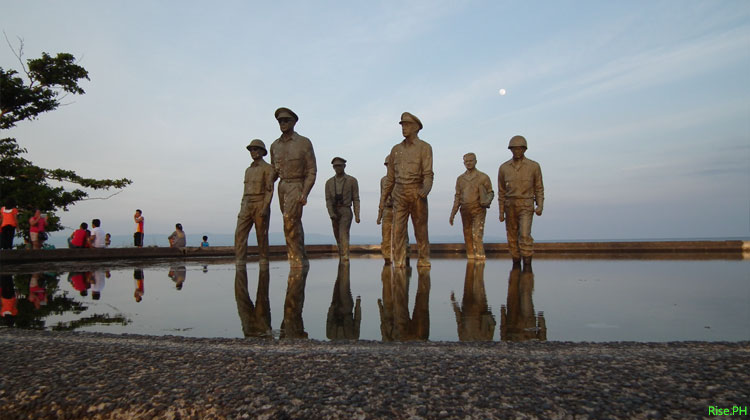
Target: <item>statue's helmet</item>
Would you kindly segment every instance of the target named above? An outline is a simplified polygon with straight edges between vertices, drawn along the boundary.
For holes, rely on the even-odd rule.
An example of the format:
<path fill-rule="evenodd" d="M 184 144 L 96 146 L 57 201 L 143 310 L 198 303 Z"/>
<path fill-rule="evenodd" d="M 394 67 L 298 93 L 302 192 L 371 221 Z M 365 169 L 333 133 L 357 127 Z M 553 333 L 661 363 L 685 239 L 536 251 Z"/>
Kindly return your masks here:
<path fill-rule="evenodd" d="M 511 138 L 509 143 L 508 148 L 520 146 L 521 147 L 527 148 L 527 142 L 526 140 L 523 136 L 517 135 Z"/>
<path fill-rule="evenodd" d="M 263 156 L 267 155 L 267 150 L 263 141 L 259 139 L 253 139 L 247 147 L 246 145 L 246 147 L 249 152 L 251 148 L 255 147 L 259 148 L 263 150 Z"/>

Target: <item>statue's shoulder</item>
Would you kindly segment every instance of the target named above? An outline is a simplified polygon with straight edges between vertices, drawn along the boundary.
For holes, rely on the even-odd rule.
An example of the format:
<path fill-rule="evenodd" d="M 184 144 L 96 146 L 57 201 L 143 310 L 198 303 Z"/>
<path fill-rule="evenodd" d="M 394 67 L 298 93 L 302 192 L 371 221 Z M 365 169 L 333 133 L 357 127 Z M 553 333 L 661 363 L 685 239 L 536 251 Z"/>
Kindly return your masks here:
<path fill-rule="evenodd" d="M 528 158 L 524 158 L 527 162 L 530 165 L 536 167 L 540 167 L 539 163 L 533 160 Z"/>
<path fill-rule="evenodd" d="M 489 176 L 485 173 L 477 169 L 476 171 L 477 171 L 478 178 L 485 179 L 489 179 Z"/>
<path fill-rule="evenodd" d="M 508 160 L 501 164 L 500 169 L 502 169 L 511 165 L 513 161 L 513 159 L 512 158 Z"/>
<path fill-rule="evenodd" d="M 420 138 L 417 138 L 417 142 L 423 147 L 429 149 L 431 152 L 432 150 L 432 149 L 431 145 L 427 142 Z"/>
<path fill-rule="evenodd" d="M 301 141 L 310 145 L 312 144 L 310 139 L 295 132 L 293 136 L 295 140 L 297 140 Z"/>

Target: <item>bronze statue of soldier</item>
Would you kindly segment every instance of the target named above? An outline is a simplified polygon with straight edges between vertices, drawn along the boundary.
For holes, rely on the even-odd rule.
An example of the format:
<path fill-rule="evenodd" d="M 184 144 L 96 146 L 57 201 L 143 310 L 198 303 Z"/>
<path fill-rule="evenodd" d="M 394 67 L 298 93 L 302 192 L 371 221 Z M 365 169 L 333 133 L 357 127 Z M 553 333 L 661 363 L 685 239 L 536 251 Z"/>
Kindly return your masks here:
<path fill-rule="evenodd" d="M 381 252 L 386 264 L 390 264 L 392 256 L 393 217 L 393 201 L 391 196 L 389 195 L 385 201 L 383 209 L 378 212 L 377 224 L 381 225 Z M 409 260 L 410 248 L 409 244 L 408 231 L 406 233 L 406 264 L 409 265 Z M 387 179 L 387 175 L 382 177 L 380 183 L 380 191 L 382 195 L 385 188 L 385 184 Z M 385 157 L 384 164 L 387 170 L 389 164 L 390 154 Z"/>
<path fill-rule="evenodd" d="M 267 152 L 264 142 L 258 139 L 253 139 L 247 147 L 254 162 L 245 170 L 244 188 L 240 211 L 237 218 L 234 247 L 236 262 L 241 263 L 246 260 L 248 235 L 253 226 L 255 226 L 259 259 L 260 263 L 267 263 L 269 246 L 268 233 L 270 217 L 270 205 L 273 195 L 273 190 L 276 174 L 272 166 L 263 159 Z"/>
<path fill-rule="evenodd" d="M 518 135 L 511 138 L 508 148 L 511 150 L 513 157 L 501 165 L 498 172 L 498 195 L 500 216 L 499 217 L 500 222 L 505 221 L 508 245 L 514 264 L 519 264 L 523 258 L 524 266 L 531 264 L 533 253 L 533 239 L 531 235 L 532 218 L 535 212 L 538 217 L 542 215 L 544 200 L 544 190 L 541 169 L 538 163 L 525 157 L 527 142 L 523 136 Z"/>
<path fill-rule="evenodd" d="M 340 259 L 345 260 L 349 260 L 350 239 L 349 241 L 353 214 L 356 223 L 360 223 L 360 208 L 359 189 L 357 179 L 345 173 L 346 160 L 340 157 L 334 157 L 331 163 L 335 172 L 334 176 L 327 180 L 325 187 L 325 193 L 326 205 L 332 224 L 334 235 L 336 239 Z M 352 216 L 352 205 L 354 210 Z"/>
<path fill-rule="evenodd" d="M 404 112 L 401 116 L 402 133 L 404 137 L 403 141 L 392 148 L 386 178 L 381 195 L 379 207 L 379 219 L 385 207 L 385 203 L 390 196 L 393 201 L 393 221 L 392 252 L 393 264 L 397 267 L 404 267 L 406 258 L 406 239 L 408 218 L 411 216 L 418 248 L 418 267 L 430 267 L 430 255 L 428 231 L 428 204 L 427 197 L 432 187 L 434 175 L 432 167 L 432 149 L 430 145 L 419 138 L 418 133 L 423 127 L 421 121 L 411 113 Z"/>
<path fill-rule="evenodd" d="M 270 148 L 271 163 L 280 179 L 278 190 L 279 203 L 282 214 L 288 259 L 291 267 L 301 267 L 306 264 L 307 260 L 304 244 L 304 232 L 302 224 L 303 206 L 307 204 L 307 198 L 315 182 L 317 170 L 314 152 L 311 141 L 295 132 L 294 128 L 299 118 L 291 109 L 282 107 L 276 110 L 274 115 L 278 122 L 282 135 L 273 142 Z"/>
<path fill-rule="evenodd" d="M 476 155 L 472 153 L 466 153 L 463 158 L 466 171 L 458 177 L 456 182 L 454 202 L 449 221 L 452 226 L 456 214 L 460 208 L 467 258 L 481 260 L 486 259 L 483 241 L 486 213 L 494 197 L 494 194 L 489 176 L 476 169 Z"/>

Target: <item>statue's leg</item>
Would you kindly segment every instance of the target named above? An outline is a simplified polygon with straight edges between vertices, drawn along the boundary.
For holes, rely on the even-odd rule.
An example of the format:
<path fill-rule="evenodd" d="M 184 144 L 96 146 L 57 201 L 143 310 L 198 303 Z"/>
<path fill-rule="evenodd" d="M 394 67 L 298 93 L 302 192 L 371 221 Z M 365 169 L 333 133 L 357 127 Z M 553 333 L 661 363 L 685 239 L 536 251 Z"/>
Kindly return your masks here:
<path fill-rule="evenodd" d="M 394 267 L 404 267 L 406 256 L 406 246 L 407 224 L 410 207 L 403 189 L 397 185 L 394 189 L 392 194 L 393 202 L 393 218 L 392 241 L 392 255 Z"/>
<path fill-rule="evenodd" d="M 353 213 L 351 207 L 339 207 L 339 234 L 341 239 L 340 242 L 340 256 L 345 259 L 349 259 L 350 249 L 350 231 L 353 218 Z"/>
<path fill-rule="evenodd" d="M 390 260 L 391 258 L 392 235 L 393 221 L 393 211 L 392 207 L 385 207 L 383 210 L 383 217 L 381 223 L 381 231 L 382 237 L 381 248 L 381 252 L 385 260 Z"/>
<path fill-rule="evenodd" d="M 475 257 L 478 259 L 486 259 L 483 241 L 484 229 L 486 217 L 486 208 L 480 207 L 474 211 L 472 215 L 472 234 Z"/>
<path fill-rule="evenodd" d="M 517 204 L 516 200 L 510 200 L 505 203 L 506 221 L 506 230 L 509 252 L 514 260 L 520 260 L 521 256 L 518 244 L 518 235 L 519 223 L 517 209 Z"/>
<path fill-rule="evenodd" d="M 240 262 L 245 261 L 247 254 L 247 242 L 248 236 L 253 224 L 253 220 L 249 203 L 248 203 L 243 200 L 240 211 L 237 217 L 237 222 L 235 232 L 234 248 L 235 254 L 235 259 Z"/>
<path fill-rule="evenodd" d="M 529 202 L 525 202 L 520 206 L 518 219 L 519 221 L 519 243 L 520 253 L 522 257 L 531 257 L 533 254 L 533 239 L 531 235 L 531 230 L 533 215 L 533 203 Z"/>
<path fill-rule="evenodd" d="M 416 188 L 413 192 L 414 202 L 414 210 L 412 213 L 412 220 L 418 248 L 418 266 L 430 267 L 430 248 L 428 232 L 428 203 L 427 198 L 422 198 L 418 197 Z"/>
<path fill-rule="evenodd" d="M 461 220 L 462 220 L 463 232 L 465 244 L 467 259 L 475 259 L 475 248 L 473 236 L 472 216 L 469 210 L 462 207 L 460 210 Z"/>

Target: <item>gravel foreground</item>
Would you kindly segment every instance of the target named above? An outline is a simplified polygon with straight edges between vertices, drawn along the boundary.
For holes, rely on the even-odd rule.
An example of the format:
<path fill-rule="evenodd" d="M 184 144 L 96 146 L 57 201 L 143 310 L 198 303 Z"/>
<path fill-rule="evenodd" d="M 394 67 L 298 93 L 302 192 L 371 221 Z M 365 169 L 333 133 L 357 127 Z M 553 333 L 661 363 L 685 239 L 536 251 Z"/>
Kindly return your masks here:
<path fill-rule="evenodd" d="M 683 342 L 675 343 L 563 343 L 559 342 L 491 343 L 411 343 L 288 341 L 259 341 L 236 339 L 207 339 L 1 329 L 0 334 L 0 416 L 4 419 L 39 418 L 88 419 L 321 418 L 485 419 L 526 418 L 600 419 L 605 418 L 708 418 L 708 406 L 726 408 L 750 406 L 750 342 L 734 343 Z"/>

